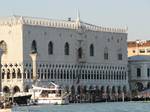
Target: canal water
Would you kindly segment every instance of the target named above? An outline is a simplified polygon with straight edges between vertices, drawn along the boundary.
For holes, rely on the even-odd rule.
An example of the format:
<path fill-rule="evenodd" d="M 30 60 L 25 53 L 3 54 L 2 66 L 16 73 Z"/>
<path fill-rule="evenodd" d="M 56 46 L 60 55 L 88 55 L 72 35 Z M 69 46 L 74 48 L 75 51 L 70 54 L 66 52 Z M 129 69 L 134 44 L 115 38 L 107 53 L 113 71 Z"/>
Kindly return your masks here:
<path fill-rule="evenodd" d="M 80 103 L 76 104 L 62 105 L 42 105 L 32 106 L 28 106 L 16 107 L 12 109 L 12 112 L 150 112 L 150 102 L 112 102 L 114 103 L 110 102 L 106 102 L 104 103 Z"/>

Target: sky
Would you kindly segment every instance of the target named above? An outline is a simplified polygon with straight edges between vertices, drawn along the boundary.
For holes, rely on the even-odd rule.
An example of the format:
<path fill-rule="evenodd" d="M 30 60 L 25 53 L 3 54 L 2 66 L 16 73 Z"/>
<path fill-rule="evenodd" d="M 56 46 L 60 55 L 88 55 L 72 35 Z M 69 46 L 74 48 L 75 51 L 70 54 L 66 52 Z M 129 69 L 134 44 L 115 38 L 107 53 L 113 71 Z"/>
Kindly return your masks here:
<path fill-rule="evenodd" d="M 58 19 L 67 20 L 70 16 L 72 19 L 76 19 L 77 15 L 77 10 L 81 11 L 80 12 L 80 17 L 82 21 L 86 22 L 100 26 L 113 27 L 125 28 L 126 25 L 128 28 L 128 40 L 134 40 L 138 39 L 145 40 L 150 40 L 150 0 L 0 0 L 0 17 L 10 16 L 15 15 L 38 17 L 54 19 Z"/>

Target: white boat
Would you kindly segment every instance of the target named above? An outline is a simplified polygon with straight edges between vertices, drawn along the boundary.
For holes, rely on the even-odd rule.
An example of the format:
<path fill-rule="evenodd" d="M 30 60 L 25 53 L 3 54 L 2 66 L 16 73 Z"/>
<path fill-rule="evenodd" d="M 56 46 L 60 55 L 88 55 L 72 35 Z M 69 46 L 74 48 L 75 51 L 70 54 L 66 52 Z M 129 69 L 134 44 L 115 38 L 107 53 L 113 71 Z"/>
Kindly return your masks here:
<path fill-rule="evenodd" d="M 46 87 L 42 87 L 33 85 L 32 88 L 33 89 L 29 89 L 29 93 L 33 94 L 32 95 L 31 99 L 38 102 L 36 103 L 38 104 L 68 104 L 69 102 L 68 98 L 69 94 L 68 93 L 64 93 L 64 89 L 63 89 L 58 85 L 52 82 L 50 82 L 50 84 Z"/>

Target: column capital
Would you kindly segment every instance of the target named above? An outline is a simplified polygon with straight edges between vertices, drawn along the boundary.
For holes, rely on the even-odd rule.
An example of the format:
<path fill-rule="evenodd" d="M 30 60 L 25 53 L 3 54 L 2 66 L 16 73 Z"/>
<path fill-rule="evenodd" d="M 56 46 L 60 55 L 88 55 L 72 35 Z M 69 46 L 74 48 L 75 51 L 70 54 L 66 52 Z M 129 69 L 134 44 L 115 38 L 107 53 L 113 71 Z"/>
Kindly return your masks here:
<path fill-rule="evenodd" d="M 37 55 L 39 54 L 35 53 L 31 53 L 30 56 L 32 60 L 32 61 L 36 61 Z"/>

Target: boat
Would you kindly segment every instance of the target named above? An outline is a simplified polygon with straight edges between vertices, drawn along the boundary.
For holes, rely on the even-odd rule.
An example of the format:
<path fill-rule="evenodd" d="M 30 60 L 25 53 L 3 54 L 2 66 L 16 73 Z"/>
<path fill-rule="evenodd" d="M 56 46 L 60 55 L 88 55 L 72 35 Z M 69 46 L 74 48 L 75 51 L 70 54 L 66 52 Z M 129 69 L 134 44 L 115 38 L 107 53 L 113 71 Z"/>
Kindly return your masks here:
<path fill-rule="evenodd" d="M 30 94 L 23 92 L 18 92 L 13 95 L 14 96 L 9 97 L 9 101 L 10 101 L 17 105 L 28 105 L 29 101 L 30 102 L 32 94 Z"/>
<path fill-rule="evenodd" d="M 32 85 L 32 87 L 33 88 L 29 89 L 29 93 L 33 94 L 32 95 L 31 99 L 37 102 L 37 104 L 59 104 L 64 105 L 62 104 L 67 104 L 69 103 L 69 99 L 68 98 L 69 94 L 63 91 L 65 90 L 63 89 L 58 85 L 53 82 L 51 82 L 47 85 L 49 86 L 43 87 L 45 86 L 38 86 Z"/>
<path fill-rule="evenodd" d="M 18 92 L 14 94 L 8 95 L 6 97 L 6 93 L 2 92 L 1 92 L 0 107 L 1 108 L 5 108 L 3 107 L 7 108 L 8 107 L 9 108 L 13 105 L 28 105 L 28 104 L 30 101 L 32 94 L 31 94 L 24 92 Z"/>

